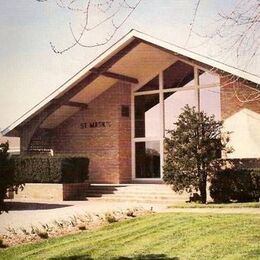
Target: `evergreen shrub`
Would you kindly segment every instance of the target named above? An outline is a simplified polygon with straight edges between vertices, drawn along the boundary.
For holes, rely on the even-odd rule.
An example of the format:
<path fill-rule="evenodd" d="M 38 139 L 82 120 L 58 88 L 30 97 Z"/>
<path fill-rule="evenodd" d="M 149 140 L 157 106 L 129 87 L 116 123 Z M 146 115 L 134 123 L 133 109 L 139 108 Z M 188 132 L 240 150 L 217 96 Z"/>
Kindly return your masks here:
<path fill-rule="evenodd" d="M 228 202 L 233 201 L 243 202 L 252 201 L 259 201 L 260 195 L 260 168 L 248 169 L 242 169 L 234 168 L 232 169 L 226 169 L 217 171 L 212 177 L 211 179 L 210 194 L 214 201 L 218 203 Z"/>
<path fill-rule="evenodd" d="M 81 156 L 59 155 L 49 157 L 51 156 L 19 156 L 14 159 L 15 163 L 14 178 L 15 182 L 24 183 L 78 183 L 83 182 L 88 179 L 88 174 L 89 158 Z"/>

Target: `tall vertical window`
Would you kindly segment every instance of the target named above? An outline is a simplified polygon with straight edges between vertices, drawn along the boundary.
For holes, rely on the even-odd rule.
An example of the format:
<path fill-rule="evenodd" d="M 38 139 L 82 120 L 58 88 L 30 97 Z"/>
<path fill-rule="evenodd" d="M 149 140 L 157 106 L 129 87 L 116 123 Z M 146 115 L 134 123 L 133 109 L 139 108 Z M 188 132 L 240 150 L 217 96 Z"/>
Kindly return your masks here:
<path fill-rule="evenodd" d="M 159 136 L 160 126 L 160 115 L 159 98 L 159 94 L 153 94 L 151 95 L 146 95 L 136 96 L 135 99 L 135 137 L 152 137 Z"/>
<path fill-rule="evenodd" d="M 162 177 L 161 171 L 163 164 L 163 149 L 164 137 L 167 136 L 167 130 L 171 130 L 175 128 L 175 124 L 184 107 L 188 105 L 205 112 L 210 115 L 214 114 L 217 119 L 221 119 L 220 86 L 219 76 L 210 72 L 199 69 L 183 61 L 178 60 L 158 75 L 154 77 L 146 84 L 134 92 L 134 138 L 133 142 L 134 166 L 134 174 L 135 178 L 158 178 Z"/>
<path fill-rule="evenodd" d="M 220 94 L 220 87 L 218 86 L 219 87 L 205 88 L 201 88 L 200 91 L 200 110 L 205 112 L 206 114 L 211 115 L 215 115 L 215 117 L 217 120 L 221 120 L 221 113 Z"/>

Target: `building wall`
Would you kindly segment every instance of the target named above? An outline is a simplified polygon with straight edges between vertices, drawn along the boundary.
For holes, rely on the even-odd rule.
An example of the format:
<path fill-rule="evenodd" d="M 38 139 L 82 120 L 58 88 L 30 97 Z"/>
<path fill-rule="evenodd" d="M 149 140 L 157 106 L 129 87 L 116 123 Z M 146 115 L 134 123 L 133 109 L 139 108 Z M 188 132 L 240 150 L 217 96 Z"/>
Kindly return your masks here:
<path fill-rule="evenodd" d="M 253 88 L 241 83 L 237 81 L 230 82 L 230 80 L 226 78 L 221 78 L 220 83 L 221 81 L 221 116 L 223 120 L 224 120 L 238 112 L 238 111 L 246 108 L 259 114 L 260 114 L 260 101 L 258 97 L 258 100 L 257 100 L 253 98 L 260 94 L 258 90 L 258 92 Z M 245 102 L 242 101 L 246 99 L 249 101 Z"/>
<path fill-rule="evenodd" d="M 55 130 L 53 141 L 54 153 L 69 153 L 86 154 L 90 160 L 90 182 L 109 183 L 116 183 L 129 182 L 131 179 L 131 117 L 123 117 L 121 114 L 121 105 L 128 105 L 130 111 L 131 95 L 131 85 L 120 82 L 114 85 L 88 104 L 88 109 L 80 111 L 64 122 Z"/>
<path fill-rule="evenodd" d="M 132 172 L 131 148 L 131 94 L 131 89 L 130 87 L 126 87 L 124 88 L 120 88 L 119 90 L 122 104 L 127 105 L 129 108 L 129 117 L 122 117 L 121 115 L 121 111 L 119 116 L 120 118 L 118 128 L 119 126 L 119 140 L 118 138 L 119 144 L 119 179 L 120 183 L 127 183 L 131 182 L 132 178 L 131 176 Z"/>
<path fill-rule="evenodd" d="M 230 83 L 226 80 L 222 79 L 221 82 L 221 114 L 224 121 L 224 126 L 225 130 L 230 132 L 230 138 L 229 145 L 235 150 L 226 156 L 229 158 L 260 158 L 260 104 L 259 93 L 255 89 L 240 82 L 236 81 Z"/>

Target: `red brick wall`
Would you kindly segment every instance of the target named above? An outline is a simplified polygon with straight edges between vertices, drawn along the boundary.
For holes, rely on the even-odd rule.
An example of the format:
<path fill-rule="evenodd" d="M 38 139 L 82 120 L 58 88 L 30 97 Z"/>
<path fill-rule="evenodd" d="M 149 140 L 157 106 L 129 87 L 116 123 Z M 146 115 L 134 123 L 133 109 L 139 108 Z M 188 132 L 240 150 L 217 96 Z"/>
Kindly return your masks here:
<path fill-rule="evenodd" d="M 260 100 L 253 100 L 254 96 L 255 98 L 258 93 L 259 95 L 259 90 L 258 92 L 253 88 L 241 83 L 237 81 L 229 82 L 230 80 L 223 78 L 222 77 L 220 81 L 221 83 L 221 115 L 223 120 L 231 116 L 240 110 L 244 108 L 246 108 L 255 112 L 260 113 Z M 247 99 L 249 101 L 245 102 L 241 102 Z M 251 99 L 252 101 L 249 100 Z"/>
<path fill-rule="evenodd" d="M 88 104 L 88 109 L 78 112 L 59 126 L 56 130 L 53 146 L 55 153 L 63 152 L 72 153 L 84 153 L 90 158 L 90 182 L 109 183 L 114 183 L 129 182 L 131 179 L 131 117 L 121 117 L 121 105 L 130 105 L 131 101 L 131 85 L 123 83 L 117 83 L 98 97 Z M 109 122 L 106 127 L 89 128 L 90 122 Z M 81 123 L 87 123 L 88 127 L 81 129 Z"/>
<path fill-rule="evenodd" d="M 128 105 L 129 109 L 129 117 L 121 117 L 120 115 L 119 126 L 119 175 L 120 183 L 127 183 L 131 182 L 131 171 L 132 167 L 131 162 L 131 114 L 130 116 L 131 108 L 131 89 L 130 87 L 120 88 L 120 95 L 122 98 L 122 104 L 127 105 Z"/>
<path fill-rule="evenodd" d="M 243 109 L 247 109 L 254 112 L 260 114 L 260 105 L 259 92 L 252 86 L 248 86 L 236 80 L 230 83 L 228 79 L 222 78 L 221 81 L 221 89 L 220 93 L 221 99 L 221 115 L 223 120 L 225 120 L 237 113 Z M 259 158 L 259 151 L 254 147 L 257 147 L 258 134 L 255 126 L 252 128 L 249 124 L 249 129 L 253 129 L 255 129 L 251 136 L 249 136 L 250 131 L 244 131 L 243 128 L 245 126 L 240 124 L 245 124 L 248 122 L 237 122 L 240 120 L 237 118 L 235 123 L 232 129 L 227 129 L 232 132 L 230 135 L 231 139 L 229 145 L 234 148 L 234 152 L 228 155 L 229 158 L 239 158 L 235 160 L 233 159 L 234 164 L 236 165 L 240 162 L 240 158 L 248 158 L 243 160 L 245 167 L 254 167 L 259 164 L 259 160 L 249 158 Z"/>

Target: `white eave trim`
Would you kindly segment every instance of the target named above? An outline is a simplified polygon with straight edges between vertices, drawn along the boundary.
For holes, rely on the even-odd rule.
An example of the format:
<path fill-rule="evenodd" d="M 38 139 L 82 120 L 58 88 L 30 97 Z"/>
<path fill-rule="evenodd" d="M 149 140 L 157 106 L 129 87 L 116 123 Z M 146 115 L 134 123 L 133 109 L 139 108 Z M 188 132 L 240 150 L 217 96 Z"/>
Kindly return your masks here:
<path fill-rule="evenodd" d="M 252 74 L 229 65 L 223 63 L 206 56 L 199 54 L 181 47 L 165 41 L 159 39 L 144 33 L 138 31 L 134 31 L 134 35 L 135 37 L 151 43 L 158 46 L 177 53 L 205 64 L 208 65 L 237 76 L 244 79 L 248 80 L 257 84 L 260 84 L 260 77 L 254 74 Z"/>
<path fill-rule="evenodd" d="M 2 131 L 3 136 L 7 134 L 16 127 L 24 121 L 30 119 L 36 112 L 40 112 L 48 103 L 51 100 L 55 97 L 61 95 L 88 75 L 91 69 L 103 63 L 121 49 L 130 43 L 134 38 L 138 38 L 173 52 L 187 57 L 206 64 L 221 70 L 245 79 L 260 85 L 260 77 L 256 75 L 243 71 L 210 58 L 196 53 L 175 45 L 171 43 L 161 40 L 139 31 L 132 30 L 119 40 L 82 69 L 68 80 L 65 83 L 43 100 Z"/>

